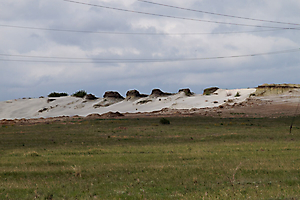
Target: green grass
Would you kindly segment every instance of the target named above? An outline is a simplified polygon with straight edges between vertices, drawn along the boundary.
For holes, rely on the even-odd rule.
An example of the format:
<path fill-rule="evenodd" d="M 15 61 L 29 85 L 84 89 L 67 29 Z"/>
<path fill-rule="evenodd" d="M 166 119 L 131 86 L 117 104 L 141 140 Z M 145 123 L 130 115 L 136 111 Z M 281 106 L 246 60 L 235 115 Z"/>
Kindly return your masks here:
<path fill-rule="evenodd" d="M 281 118 L 271 119 L 267 118 L 255 119 L 244 118 L 238 119 L 227 119 L 196 117 L 183 117 L 179 118 L 167 118 L 171 123 L 167 125 L 160 124 L 160 118 L 100 120 L 77 120 L 48 124 L 30 125 L 0 125 L 0 199 L 151 199 L 296 199 L 300 198 L 300 117 L 296 118 L 292 133 L 289 135 L 289 128 L 292 118 Z"/>

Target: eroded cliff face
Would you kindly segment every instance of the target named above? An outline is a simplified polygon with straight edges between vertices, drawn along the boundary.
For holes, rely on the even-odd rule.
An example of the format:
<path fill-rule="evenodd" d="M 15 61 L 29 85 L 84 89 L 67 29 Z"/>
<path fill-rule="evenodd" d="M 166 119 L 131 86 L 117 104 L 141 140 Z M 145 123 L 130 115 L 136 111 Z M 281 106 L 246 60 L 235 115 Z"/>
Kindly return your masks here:
<path fill-rule="evenodd" d="M 293 92 L 295 90 L 300 90 L 300 84 L 264 84 L 259 86 L 258 86 L 255 93 L 254 92 L 255 96 L 264 96 L 271 95 L 282 94 L 288 92 Z"/>

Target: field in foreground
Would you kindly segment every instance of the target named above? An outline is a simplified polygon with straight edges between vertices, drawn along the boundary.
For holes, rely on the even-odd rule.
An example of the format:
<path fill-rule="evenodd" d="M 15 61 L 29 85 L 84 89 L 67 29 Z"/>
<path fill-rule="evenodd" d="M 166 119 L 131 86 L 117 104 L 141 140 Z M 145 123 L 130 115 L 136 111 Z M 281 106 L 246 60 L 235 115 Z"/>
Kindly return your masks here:
<path fill-rule="evenodd" d="M 224 119 L 204 117 L 176 117 L 167 119 L 172 123 L 168 125 L 159 124 L 160 118 L 140 118 L 103 120 L 99 119 L 81 119 L 47 124 L 29 125 L 1 125 L 0 130 L 0 199 L 150 199 L 284 199 L 300 199 L 300 117 L 296 118 L 292 133 L 289 135 L 289 128 L 292 118 L 278 118 L 274 119 L 266 118 L 246 118 Z"/>

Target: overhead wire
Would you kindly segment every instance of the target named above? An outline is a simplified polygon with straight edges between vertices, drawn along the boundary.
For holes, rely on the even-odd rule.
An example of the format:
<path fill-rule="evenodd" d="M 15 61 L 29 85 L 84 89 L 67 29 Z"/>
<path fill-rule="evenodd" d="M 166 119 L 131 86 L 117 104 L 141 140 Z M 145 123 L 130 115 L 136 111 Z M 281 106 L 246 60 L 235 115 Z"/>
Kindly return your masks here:
<path fill-rule="evenodd" d="M 219 32 L 211 33 L 213 32 L 207 33 L 199 33 L 201 32 L 195 33 L 154 33 L 130 32 L 123 32 L 103 31 L 98 31 L 84 30 L 64 29 L 52 28 L 34 27 L 26 26 L 10 25 L 0 24 L 0 27 L 12 28 L 25 29 L 35 30 L 50 31 L 64 32 L 83 33 L 100 34 L 121 35 L 141 35 L 162 36 L 169 36 L 178 35 L 182 36 L 203 35 L 208 35 L 229 34 L 236 34 L 245 33 L 266 32 L 278 31 L 289 30 L 300 30 L 300 26 L 299 28 L 292 28 L 294 27 L 287 28 L 267 29 L 260 30 L 244 31 L 223 32 Z"/>
<path fill-rule="evenodd" d="M 241 55 L 221 56 L 193 58 L 180 58 L 158 59 L 111 59 L 89 58 L 83 58 L 75 57 L 71 58 L 69 57 L 58 57 L 36 56 L 25 55 L 7 54 L 0 54 L 0 56 L 21 57 L 37 58 L 48 59 L 63 59 L 72 60 L 70 61 L 48 60 L 20 60 L 6 59 L 0 58 L 0 61 L 21 62 L 45 63 L 68 63 L 72 64 L 101 63 L 146 63 L 167 62 L 192 61 L 219 59 L 233 58 L 250 57 L 266 55 L 279 54 L 288 53 L 299 52 L 300 48 L 296 48 L 298 49 L 293 49 L 278 51 L 261 53 L 247 54 Z M 71 61 L 76 59 L 79 60 L 94 60 L 92 61 Z"/>
<path fill-rule="evenodd" d="M 224 22 L 208 20 L 199 19 L 191 18 L 180 17 L 168 15 L 153 13 L 138 11 L 130 10 L 122 8 L 119 8 L 107 6 L 98 5 L 94 4 L 81 2 L 70 0 L 61 0 L 63 1 L 71 3 L 79 4 L 81 5 L 97 7 L 102 8 L 114 10 L 127 12 L 139 14 L 149 15 L 153 16 L 169 18 L 185 20 L 200 22 L 204 22 L 211 23 L 228 25 L 243 26 L 251 27 L 266 28 L 276 28 L 274 29 L 283 28 L 290 28 L 288 27 L 282 27 L 270 26 L 258 25 L 246 24 L 236 23 Z"/>
<path fill-rule="evenodd" d="M 112 63 L 145 62 L 163 62 L 186 61 L 200 60 L 213 59 L 233 58 L 238 57 L 245 57 L 263 55 L 274 54 L 287 53 L 299 51 L 299 49 L 294 49 L 290 50 L 263 53 L 242 55 L 230 56 L 209 57 L 199 58 L 193 58 L 161 59 L 108 59 L 86 58 L 79 58 L 57 57 L 36 56 L 22 55 L 0 54 L 0 56 L 21 57 L 51 59 L 64 59 L 81 60 L 88 59 L 88 60 L 92 59 L 95 61 L 87 62 L 74 62 L 66 61 L 69 63 L 108 63 L 106 62 Z M 187 34 L 185 35 L 194 34 L 219 34 L 217 33 L 166 33 L 135 33 L 113 32 L 102 32 L 82 30 L 54 29 L 56 28 L 42 28 L 22 26 L 6 25 L 0 25 L 0 26 L 5 27 L 18 28 L 35 29 L 39 30 L 56 31 L 76 32 L 85 33 L 90 33 L 113 34 L 139 34 L 170 35 Z M 117 8 L 98 5 L 85 3 L 80 2 L 71 0 L 62 0 L 64 1 L 74 3 L 111 9 L 124 11 L 137 13 L 142 14 L 148 14 L 158 16 L 169 17 L 173 16 L 162 15 L 129 10 Z M 253 32 L 267 31 L 282 30 L 291 30 L 289 29 L 299 30 L 298 28 L 282 27 L 277 27 L 261 26 L 242 24 L 233 24 L 235 25 L 243 25 L 247 26 L 264 27 L 273 28 L 275 29 L 264 30 L 250 31 Z M 41 60 L 20 60 L 4 59 L 0 59 L 0 61 L 4 61 L 27 62 L 67 62 L 65 61 L 59 61 L 47 60 L 49 61 Z M 203 21 L 208 22 L 219 23 L 223 23 L 223 22 L 209 21 L 195 19 L 185 18 L 179 18 L 181 19 L 185 19 Z M 150 1 L 139 0 L 147 3 Z M 225 32 L 220 34 L 229 33 L 233 33 L 231 32 Z M 228 23 L 224 22 L 224 24 L 231 24 L 233 23 Z M 239 32 L 233 32 L 236 33 L 241 33 Z"/>
<path fill-rule="evenodd" d="M 277 21 L 268 20 L 258 19 L 243 17 L 238 16 L 230 15 L 223 14 L 210 12 L 199 10 L 192 9 L 175 6 L 164 4 L 153 2 L 145 0 L 137 0 L 137 1 L 151 4 L 161 6 L 172 8 L 189 11 L 201 13 L 207 14 L 220 16 L 224 17 L 228 17 L 240 19 L 247 20 L 257 21 L 264 22 L 280 24 L 284 24 L 291 25 L 299 26 L 300 24 L 292 23 Z M 297 106 L 293 117 L 291 122 L 290 129 L 290 133 L 292 133 L 292 130 L 294 122 L 295 119 L 300 105 L 300 98 Z"/>
<path fill-rule="evenodd" d="M 143 35 L 162 36 L 166 36 L 179 35 L 183 36 L 200 35 L 205 35 L 228 34 L 237 34 L 241 33 L 262 32 L 274 31 L 291 30 L 300 30 L 300 27 L 269 27 L 267 28 L 272 28 L 274 29 L 262 30 L 243 31 L 223 32 L 218 32 L 212 33 L 214 32 L 206 33 L 158 33 L 136 32 L 124 32 L 102 31 L 80 30 L 64 29 L 52 28 L 34 27 L 26 26 L 10 25 L 0 24 L 0 27 L 16 28 L 25 29 L 37 30 L 52 31 L 64 32 L 85 33 L 103 34 L 120 35 Z M 232 17 L 242 19 L 252 20 L 259 21 L 276 23 L 292 25 L 300 25 L 300 24 L 291 23 L 274 21 L 258 19 L 249 18 L 222 14 L 204 11 L 197 10 L 186 8 L 169 5 L 157 3 L 149 1 L 143 0 L 138 0 L 138 1 L 157 5 L 170 7 L 173 8 L 191 11 L 196 12 L 200 12 L 210 14 L 223 16 L 228 17 Z M 83 3 L 74 1 L 66 0 L 62 0 L 64 1 L 68 1 L 68 2 L 85 4 L 87 3 Z M 93 5 L 93 6 L 96 6 L 103 7 L 98 5 Z M 129 10 L 121 9 L 128 12 Z M 114 9 L 118 9 L 110 7 L 108 8 Z M 135 12 L 137 11 L 129 11 L 131 12 Z M 88 5 L 92 5 L 93 4 L 86 4 Z"/>
<path fill-rule="evenodd" d="M 166 4 L 158 3 L 150 1 L 144 0 L 137 0 L 137 1 L 146 3 L 156 5 L 172 8 L 189 11 L 214 15 L 225 17 L 235 18 L 239 19 L 255 21 L 264 22 L 280 24 L 291 25 L 300 26 L 300 24 L 295 23 L 285 22 L 270 20 L 258 19 L 246 17 L 237 16 L 225 14 L 223 14 L 211 12 L 206 11 L 198 10 L 187 8 L 176 6 Z"/>

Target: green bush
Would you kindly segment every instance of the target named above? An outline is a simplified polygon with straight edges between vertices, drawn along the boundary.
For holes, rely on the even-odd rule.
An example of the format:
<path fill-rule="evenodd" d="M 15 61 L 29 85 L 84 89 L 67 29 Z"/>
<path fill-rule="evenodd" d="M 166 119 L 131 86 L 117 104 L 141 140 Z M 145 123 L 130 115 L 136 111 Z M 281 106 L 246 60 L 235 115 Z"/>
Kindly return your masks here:
<path fill-rule="evenodd" d="M 240 97 L 241 96 L 239 92 L 237 92 L 235 96 L 236 97 Z"/>
<path fill-rule="evenodd" d="M 81 90 L 76 92 L 71 96 L 83 98 L 86 94 L 87 96 L 87 92 L 85 90 Z"/>
<path fill-rule="evenodd" d="M 68 96 L 68 94 L 63 92 L 61 93 L 55 92 L 53 92 L 49 94 L 48 97 L 55 97 Z"/>
<path fill-rule="evenodd" d="M 163 124 L 170 124 L 170 121 L 168 119 L 162 118 L 161 120 L 160 118 L 160 123 Z"/>

